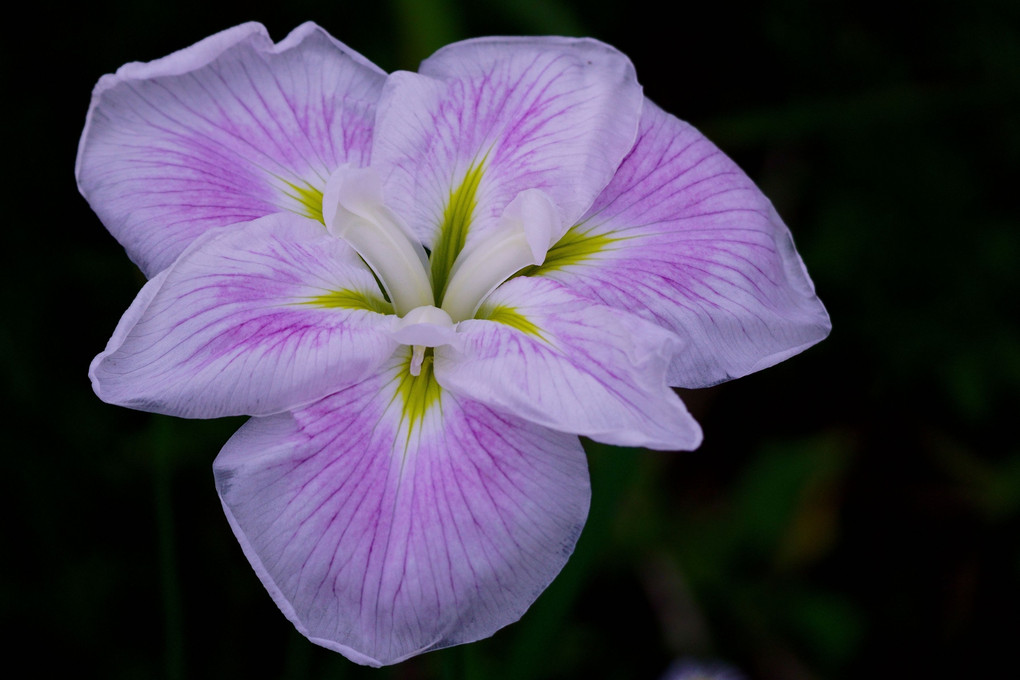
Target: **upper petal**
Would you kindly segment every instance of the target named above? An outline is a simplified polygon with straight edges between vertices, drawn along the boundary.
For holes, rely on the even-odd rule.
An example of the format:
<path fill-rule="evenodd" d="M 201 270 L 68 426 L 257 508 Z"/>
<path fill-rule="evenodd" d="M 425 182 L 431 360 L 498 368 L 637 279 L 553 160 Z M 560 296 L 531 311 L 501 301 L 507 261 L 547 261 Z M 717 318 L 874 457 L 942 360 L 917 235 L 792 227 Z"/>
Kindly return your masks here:
<path fill-rule="evenodd" d="M 590 495 L 585 457 L 576 437 L 549 431 L 444 392 L 431 406 L 409 418 L 406 397 L 407 357 L 399 358 L 380 375 L 293 413 L 252 419 L 229 441 L 214 463 L 215 480 L 229 521 L 256 573 L 287 617 L 310 639 L 357 662 L 376 666 L 393 663 L 418 653 L 479 639 L 518 619 L 565 564 L 584 524 Z"/>
<path fill-rule="evenodd" d="M 175 263 L 146 284 L 119 324 L 105 351 L 94 359 L 90 373 L 96 393 L 107 402 L 184 417 L 270 414 L 307 403 L 363 378 L 391 356 L 398 344 L 390 338 L 393 317 L 378 314 L 386 308 L 372 275 L 343 241 L 327 234 L 318 222 L 281 212 L 234 228 L 207 232 L 192 244 Z"/>
<path fill-rule="evenodd" d="M 458 325 L 459 346 L 436 348 L 435 371 L 442 387 L 549 428 L 584 435 L 605 443 L 669 450 L 693 450 L 701 443 L 701 429 L 665 382 L 667 364 L 681 342 L 675 335 L 654 324 L 620 310 L 596 304 L 553 281 L 519 276 L 500 287 L 486 300 L 478 319 L 463 321 Z"/>
<path fill-rule="evenodd" d="M 387 201 L 430 248 L 438 305 L 448 273 L 459 252 L 492 229 L 508 204 L 524 189 L 542 189 L 559 208 L 562 230 L 574 222 L 604 188 L 634 141 L 642 102 L 641 91 L 628 58 L 598 41 L 560 38 L 486 38 L 448 45 L 422 64 L 421 74 L 400 72 L 390 75 L 382 94 L 373 149 L 373 164 L 384 176 Z"/>
<path fill-rule="evenodd" d="M 253 219 L 284 209 L 321 219 L 321 193 L 331 172 L 346 161 L 361 165 L 368 161 L 375 104 L 386 74 L 313 24 L 305 23 L 275 46 L 262 25 L 250 22 L 224 31 L 185 49 L 150 63 L 129 63 L 97 83 L 78 150 L 76 175 L 81 193 L 143 271 L 150 276 L 169 265 L 195 237 L 210 228 Z"/>
<path fill-rule="evenodd" d="M 672 358 L 669 374 L 670 384 L 687 387 L 703 387 L 763 369 L 803 350 L 826 337 L 832 327 L 788 231 L 765 196 L 741 170 L 698 131 L 648 102 L 644 109 L 638 142 L 606 189 L 578 225 L 550 250 L 545 265 L 535 273 L 554 278 L 596 300 L 638 313 L 683 336 L 689 343 Z"/>

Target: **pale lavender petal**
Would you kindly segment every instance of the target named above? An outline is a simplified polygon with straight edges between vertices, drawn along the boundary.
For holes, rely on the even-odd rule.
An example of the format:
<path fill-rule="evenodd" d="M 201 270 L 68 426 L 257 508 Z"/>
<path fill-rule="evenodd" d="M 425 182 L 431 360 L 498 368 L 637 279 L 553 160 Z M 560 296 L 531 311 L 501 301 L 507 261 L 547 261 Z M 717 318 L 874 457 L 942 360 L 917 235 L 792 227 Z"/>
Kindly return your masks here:
<path fill-rule="evenodd" d="M 366 377 L 391 356 L 398 345 L 389 336 L 394 318 L 368 309 L 384 310 L 385 303 L 369 270 L 344 242 L 327 234 L 319 223 L 296 215 L 281 212 L 234 228 L 217 230 L 201 235 L 172 265 L 146 284 L 119 324 L 105 351 L 94 359 L 90 372 L 95 392 L 107 402 L 183 417 L 272 414 L 313 401 Z"/>
<path fill-rule="evenodd" d="M 440 231 L 466 230 L 468 246 L 492 228 L 506 206 L 524 189 L 542 189 L 559 208 L 564 228 L 574 223 L 610 180 L 619 163 L 634 142 L 642 101 L 631 62 L 613 48 L 592 39 L 542 38 L 484 38 L 448 45 L 422 64 L 421 75 L 401 72 L 390 76 L 381 96 L 372 163 L 385 177 L 386 200 L 434 252 L 442 243 Z"/>
<path fill-rule="evenodd" d="M 689 343 L 674 357 L 669 370 L 670 385 L 700 387 L 739 377 L 782 361 L 825 338 L 831 324 L 784 223 L 754 183 L 728 158 L 694 128 L 646 102 L 638 142 L 609 185 L 574 231 L 586 235 L 579 238 L 591 254 L 567 259 L 541 272 L 598 301 L 643 315 L 684 337 Z"/>
<path fill-rule="evenodd" d="M 518 619 L 566 563 L 586 518 L 590 494 L 585 457 L 577 438 L 538 427 L 445 392 L 411 427 L 399 389 L 408 361 L 404 356 L 378 376 L 298 411 L 249 421 L 226 445 L 214 463 L 216 482 L 228 519 L 254 569 L 284 614 L 311 640 L 365 665 L 386 665 L 425 651 L 480 639 Z"/>
<path fill-rule="evenodd" d="M 80 189 L 100 218 L 149 277 L 170 264 L 194 238 L 210 228 L 254 219 L 282 209 L 317 218 L 321 217 L 321 193 L 331 172 L 344 163 L 365 164 L 369 155 L 375 103 L 386 75 L 357 53 L 338 42 L 314 24 L 304 24 L 275 46 L 261 24 L 249 23 L 223 31 L 179 52 L 149 63 L 130 63 L 99 79 L 79 146 L 76 175 Z"/>
<path fill-rule="evenodd" d="M 435 348 L 436 377 L 444 388 L 544 426 L 583 435 L 605 443 L 669 450 L 693 450 L 701 443 L 701 430 L 664 379 L 669 360 L 680 345 L 679 338 L 655 324 L 619 310 L 595 304 L 552 281 L 519 276 L 503 285 L 488 298 L 478 318 L 459 323 L 460 350 L 445 346 Z"/>
<path fill-rule="evenodd" d="M 745 676 L 736 668 L 720 662 L 701 662 L 687 658 L 683 658 L 674 662 L 659 680 L 746 680 Z"/>

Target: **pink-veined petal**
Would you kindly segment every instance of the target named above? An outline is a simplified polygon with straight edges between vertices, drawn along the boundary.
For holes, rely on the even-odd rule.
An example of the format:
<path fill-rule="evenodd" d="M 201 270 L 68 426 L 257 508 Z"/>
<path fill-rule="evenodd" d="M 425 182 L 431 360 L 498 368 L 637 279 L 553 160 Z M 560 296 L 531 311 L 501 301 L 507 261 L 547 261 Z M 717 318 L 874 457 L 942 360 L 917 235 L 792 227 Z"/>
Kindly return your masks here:
<path fill-rule="evenodd" d="M 368 309 L 385 310 L 385 303 L 370 272 L 344 242 L 327 234 L 320 223 L 290 213 L 279 213 L 246 224 L 204 233 L 168 268 L 147 283 L 120 322 L 105 351 L 94 359 L 90 373 L 96 393 L 107 402 L 171 415 L 207 418 L 242 414 L 255 415 L 276 413 L 318 399 L 369 374 L 392 355 L 397 345 L 390 337 L 393 318 Z"/>
<path fill-rule="evenodd" d="M 215 480 L 230 524 L 260 579 L 285 615 L 311 640 L 365 665 L 385 665 L 427 651 L 479 639 L 518 619 L 566 563 L 586 518 L 590 495 L 585 456 L 576 437 L 547 430 L 445 392 L 426 410 L 411 416 L 397 386 L 407 374 L 406 355 L 377 376 L 297 411 L 249 421 L 226 445 L 214 463 Z"/>
<path fill-rule="evenodd" d="M 564 230 L 585 211 L 610 179 L 635 138 L 643 98 L 631 64 L 625 56 L 605 44 L 589 39 L 545 38 L 484 38 L 448 45 L 423 63 L 420 74 L 401 72 L 390 75 L 380 100 L 372 163 L 385 179 L 385 199 L 431 250 L 438 295 L 451 264 L 465 243 L 469 246 L 493 228 L 504 209 L 522 190 L 542 189 L 558 207 Z"/>
<path fill-rule="evenodd" d="M 376 102 L 386 74 L 312 23 L 303 24 L 275 46 L 262 25 L 250 22 L 211 36 L 194 45 L 151 63 L 130 63 L 97 82 L 79 148 L 76 169 L 79 190 L 132 258 L 149 277 L 169 265 L 196 236 L 211 228 L 254 219 L 283 209 L 321 219 L 321 193 L 331 172 L 344 163 L 367 163 Z"/>
<path fill-rule="evenodd" d="M 675 335 L 650 322 L 613 308 L 596 304 L 552 281 L 519 276 L 503 285 L 487 299 L 480 318 L 459 323 L 460 351 L 451 347 L 436 348 L 435 371 L 440 384 L 451 391 L 550 428 L 580 434 L 605 443 L 669 450 L 693 450 L 701 443 L 701 429 L 666 383 L 665 376 L 669 361 L 681 343 Z"/>
<path fill-rule="evenodd" d="M 689 342 L 673 358 L 669 372 L 669 384 L 686 387 L 703 387 L 769 367 L 824 339 L 832 327 L 787 229 L 768 200 L 743 171 L 694 128 L 646 102 L 638 141 L 610 184 L 568 238 L 576 235 L 572 250 L 558 264 L 556 247 L 550 250 L 550 265 L 541 272 L 596 300 L 640 314 L 683 336 Z"/>

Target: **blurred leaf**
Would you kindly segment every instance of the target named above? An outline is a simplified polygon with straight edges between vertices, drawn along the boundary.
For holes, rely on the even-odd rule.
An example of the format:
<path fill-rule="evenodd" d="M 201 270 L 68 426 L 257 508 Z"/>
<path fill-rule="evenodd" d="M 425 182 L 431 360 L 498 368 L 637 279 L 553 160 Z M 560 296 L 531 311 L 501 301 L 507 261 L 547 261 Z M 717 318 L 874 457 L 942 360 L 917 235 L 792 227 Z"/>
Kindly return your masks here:
<path fill-rule="evenodd" d="M 185 677 L 185 637 L 183 617 L 183 599 L 181 591 L 175 533 L 174 507 L 172 499 L 173 471 L 175 467 L 172 461 L 179 443 L 173 436 L 175 420 L 167 416 L 153 415 L 149 430 L 150 439 L 148 447 L 153 457 L 155 513 L 157 522 L 158 554 L 160 569 L 160 591 L 162 596 L 164 649 L 163 665 L 164 677 L 168 680 L 177 680 Z"/>
<path fill-rule="evenodd" d="M 958 487 L 962 494 L 994 520 L 1003 520 L 1020 512 L 1020 451 L 1015 450 L 998 461 L 993 461 L 980 455 L 967 445 L 956 441 L 941 432 L 931 437 L 930 444 L 938 463 Z"/>
<path fill-rule="evenodd" d="M 420 62 L 442 46 L 467 37 L 464 31 L 460 8 L 456 0 L 392 0 L 393 14 L 397 22 L 400 33 L 400 56 L 404 69 L 415 70 Z"/>
<path fill-rule="evenodd" d="M 518 0 L 514 2 L 494 2 L 486 3 L 490 8 L 522 26 L 526 33 L 547 34 L 578 37 L 587 35 L 577 13 L 567 4 L 558 0 Z"/>
<path fill-rule="evenodd" d="M 743 545 L 752 547 L 761 554 L 773 555 L 777 565 L 787 567 L 796 566 L 825 552 L 835 540 L 836 514 L 839 505 L 838 484 L 847 460 L 847 452 L 841 435 L 832 433 L 801 441 L 766 446 L 745 471 L 734 493 L 735 512 L 741 524 Z"/>
<path fill-rule="evenodd" d="M 583 440 L 588 455 L 592 489 L 592 502 L 585 528 L 572 556 L 563 570 L 520 621 L 513 632 L 512 648 L 505 665 L 498 671 L 498 675 L 507 679 L 555 677 L 556 668 L 549 666 L 549 641 L 557 637 L 584 586 L 589 580 L 597 562 L 613 544 L 611 532 L 619 503 L 633 478 L 637 465 L 636 457 L 643 454 L 639 449 L 619 448 Z"/>
<path fill-rule="evenodd" d="M 807 591 L 789 595 L 787 599 L 787 616 L 792 635 L 802 641 L 815 659 L 822 660 L 825 666 L 837 667 L 847 662 L 859 645 L 863 630 L 863 621 L 857 609 L 844 596 L 819 592 Z"/>

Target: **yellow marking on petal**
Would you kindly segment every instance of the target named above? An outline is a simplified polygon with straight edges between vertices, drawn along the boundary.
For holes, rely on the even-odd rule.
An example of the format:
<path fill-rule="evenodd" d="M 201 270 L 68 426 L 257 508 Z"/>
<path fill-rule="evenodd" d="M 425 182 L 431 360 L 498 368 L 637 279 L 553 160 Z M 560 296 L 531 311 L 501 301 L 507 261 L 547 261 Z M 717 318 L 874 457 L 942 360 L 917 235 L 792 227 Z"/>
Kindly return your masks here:
<path fill-rule="evenodd" d="M 441 306 L 450 270 L 464 246 L 477 203 L 476 196 L 487 157 L 487 153 L 481 160 L 469 166 L 460 185 L 451 191 L 449 200 L 445 209 L 438 237 L 430 256 L 432 274 L 433 290 L 437 292 L 436 305 Z"/>
<path fill-rule="evenodd" d="M 412 375 L 410 370 L 412 359 L 410 351 L 406 363 L 402 365 L 398 376 L 397 397 L 401 400 L 402 420 L 407 422 L 409 426 L 408 434 L 421 424 L 429 410 L 439 404 L 442 390 L 435 378 L 433 369 L 434 353 L 432 348 L 426 348 L 418 375 Z"/>
<path fill-rule="evenodd" d="M 491 306 L 483 305 L 475 318 L 493 321 L 504 324 L 545 341 L 540 328 L 514 308 L 502 305 Z"/>
<path fill-rule="evenodd" d="M 284 191 L 285 194 L 299 203 L 304 210 L 299 213 L 323 223 L 324 223 L 322 211 L 323 195 L 322 191 L 307 184 L 301 186 L 285 181 L 285 184 L 289 187 L 290 191 Z"/>
<path fill-rule="evenodd" d="M 393 309 L 390 303 L 372 294 L 359 291 L 343 289 L 343 290 L 332 291 L 304 300 L 300 304 L 326 308 L 361 309 L 384 314 L 394 314 Z"/>
<path fill-rule="evenodd" d="M 549 249 L 543 264 L 529 267 L 521 271 L 520 274 L 530 276 L 538 275 L 573 265 L 580 264 L 609 249 L 611 245 L 628 237 L 614 237 L 607 234 L 592 234 L 590 229 L 586 231 L 582 230 L 582 225 L 576 225 L 570 228 L 557 243 Z"/>

